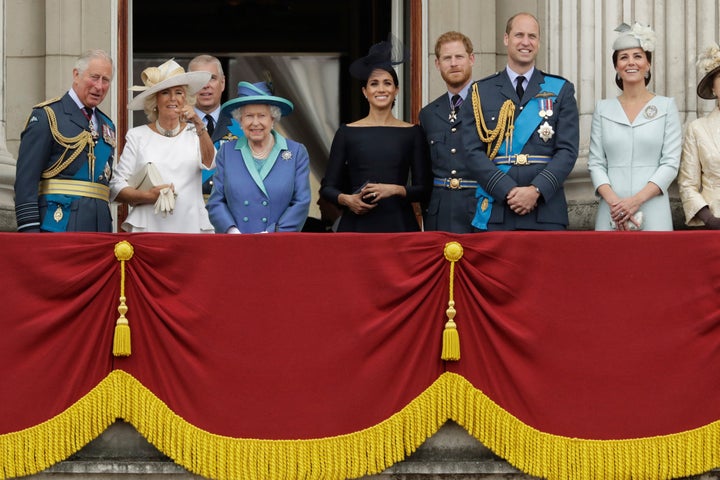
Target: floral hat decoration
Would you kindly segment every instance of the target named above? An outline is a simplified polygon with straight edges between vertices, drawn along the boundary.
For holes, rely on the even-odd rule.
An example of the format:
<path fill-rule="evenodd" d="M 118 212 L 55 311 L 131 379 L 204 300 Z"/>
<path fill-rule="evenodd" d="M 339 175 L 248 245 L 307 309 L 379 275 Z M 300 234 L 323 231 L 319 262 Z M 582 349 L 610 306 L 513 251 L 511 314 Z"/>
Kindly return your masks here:
<path fill-rule="evenodd" d="M 622 34 L 613 43 L 612 49 L 616 51 L 634 48 L 641 48 L 645 51 L 650 52 L 654 52 L 656 40 L 656 35 L 650 26 L 644 25 L 636 22 L 631 26 L 625 23 L 623 23 L 614 30 Z"/>
<path fill-rule="evenodd" d="M 713 99 L 717 96 L 713 93 L 712 88 L 715 76 L 720 72 L 720 47 L 717 43 L 713 43 L 704 50 L 698 58 L 697 65 L 704 72 L 704 76 L 700 81 L 697 87 L 697 95 L 704 99 Z"/>
<path fill-rule="evenodd" d="M 174 86 L 185 85 L 188 87 L 188 94 L 193 95 L 202 89 L 209 81 L 211 77 L 210 72 L 201 71 L 193 72 L 186 72 L 173 58 L 156 67 L 149 67 L 143 70 L 141 74 L 141 79 L 144 85 L 140 86 L 134 86 L 130 88 L 131 92 L 138 91 L 142 92 L 129 102 L 128 107 L 131 110 L 140 110 L 144 108 L 144 102 L 146 98 L 158 92 Z"/>

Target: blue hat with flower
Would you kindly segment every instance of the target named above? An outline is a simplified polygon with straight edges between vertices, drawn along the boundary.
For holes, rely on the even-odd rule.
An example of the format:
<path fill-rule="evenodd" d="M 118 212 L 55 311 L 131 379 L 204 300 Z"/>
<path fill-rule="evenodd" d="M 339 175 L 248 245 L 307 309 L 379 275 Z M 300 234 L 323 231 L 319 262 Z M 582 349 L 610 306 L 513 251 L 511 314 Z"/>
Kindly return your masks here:
<path fill-rule="evenodd" d="M 256 104 L 264 104 L 278 106 L 283 116 L 287 116 L 293 111 L 294 107 L 293 103 L 286 99 L 278 96 L 274 96 L 270 88 L 266 82 L 251 83 L 244 81 L 238 83 L 238 97 L 224 103 L 221 108 L 221 113 L 230 116 L 234 110 L 245 105 Z"/>

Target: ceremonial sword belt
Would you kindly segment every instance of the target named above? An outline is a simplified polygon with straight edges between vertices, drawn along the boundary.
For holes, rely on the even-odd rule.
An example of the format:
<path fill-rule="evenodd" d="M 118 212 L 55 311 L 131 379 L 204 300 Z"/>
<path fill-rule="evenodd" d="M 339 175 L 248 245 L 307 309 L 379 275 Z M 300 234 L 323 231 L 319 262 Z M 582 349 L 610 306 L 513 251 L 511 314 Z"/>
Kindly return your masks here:
<path fill-rule="evenodd" d="M 553 160 L 551 156 L 520 154 L 507 156 L 498 156 L 493 159 L 493 163 L 497 165 L 515 165 L 519 166 L 535 164 L 546 164 Z"/>
<path fill-rule="evenodd" d="M 478 187 L 477 181 L 469 180 L 465 180 L 461 178 L 434 178 L 433 186 L 447 188 L 452 190 L 467 189 L 474 189 Z"/>
<path fill-rule="evenodd" d="M 44 195 L 53 195 L 51 194 L 76 196 L 99 199 L 105 201 L 109 201 L 110 189 L 106 185 L 94 182 L 64 179 L 48 179 L 40 182 L 39 187 L 39 194 Z"/>

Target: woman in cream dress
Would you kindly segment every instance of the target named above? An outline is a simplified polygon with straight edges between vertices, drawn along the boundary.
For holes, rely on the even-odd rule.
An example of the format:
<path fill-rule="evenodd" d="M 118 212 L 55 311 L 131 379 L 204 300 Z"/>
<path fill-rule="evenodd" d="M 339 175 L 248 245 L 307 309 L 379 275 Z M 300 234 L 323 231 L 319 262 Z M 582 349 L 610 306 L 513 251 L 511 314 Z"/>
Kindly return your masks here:
<path fill-rule="evenodd" d="M 707 48 L 699 58 L 698 65 L 705 73 L 697 88 L 697 93 L 701 98 L 716 100 L 715 108 L 705 117 L 696 119 L 688 125 L 685 136 L 678 182 L 679 190 L 687 225 L 692 226 L 704 226 L 709 229 L 720 229 L 720 167 L 720 110 L 718 106 L 718 97 L 720 93 L 720 47 L 716 44 Z"/>
<path fill-rule="evenodd" d="M 632 28 L 626 25 L 619 27 L 621 35 L 613 44 L 613 61 L 617 73 L 615 81 L 624 92 L 616 98 L 599 101 L 593 115 L 588 166 L 596 193 L 601 197 L 595 224 L 595 230 L 673 230 L 672 217 L 667 190 L 677 174 L 681 150 L 681 126 L 676 105 L 672 98 L 656 95 L 648 90 L 652 52 L 654 48 L 654 32 L 636 23 Z"/>

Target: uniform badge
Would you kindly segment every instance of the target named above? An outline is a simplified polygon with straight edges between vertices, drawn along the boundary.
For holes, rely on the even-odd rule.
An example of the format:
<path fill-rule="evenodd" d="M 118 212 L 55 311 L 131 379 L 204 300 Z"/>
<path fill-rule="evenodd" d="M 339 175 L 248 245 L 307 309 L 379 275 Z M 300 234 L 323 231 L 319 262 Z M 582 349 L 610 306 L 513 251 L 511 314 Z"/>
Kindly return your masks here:
<path fill-rule="evenodd" d="M 55 212 L 54 213 L 53 218 L 58 224 L 63 218 L 63 213 L 62 209 L 60 205 L 58 205 L 58 206 Z"/>
<path fill-rule="evenodd" d="M 29 120 L 28 123 L 38 122 L 39 121 L 37 117 L 33 115 Z"/>
<path fill-rule="evenodd" d="M 489 202 L 488 198 L 483 198 L 482 202 L 481 203 L 481 211 L 483 212 L 487 211 L 487 210 L 489 206 Z"/>
<path fill-rule="evenodd" d="M 281 157 L 282 159 L 287 161 L 291 159 L 292 157 L 292 153 L 288 150 L 284 150 L 281 155 Z"/>
<path fill-rule="evenodd" d="M 650 119 L 654 118 L 657 114 L 657 107 L 654 105 L 650 105 L 645 108 L 643 115 L 644 114 L 645 118 Z"/>
<path fill-rule="evenodd" d="M 550 124 L 546 120 L 539 128 L 537 132 L 542 140 L 547 143 L 553 136 L 555 132 Z"/>

